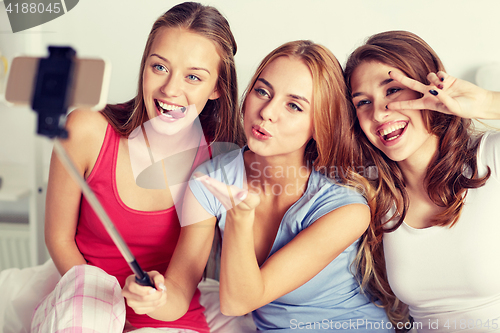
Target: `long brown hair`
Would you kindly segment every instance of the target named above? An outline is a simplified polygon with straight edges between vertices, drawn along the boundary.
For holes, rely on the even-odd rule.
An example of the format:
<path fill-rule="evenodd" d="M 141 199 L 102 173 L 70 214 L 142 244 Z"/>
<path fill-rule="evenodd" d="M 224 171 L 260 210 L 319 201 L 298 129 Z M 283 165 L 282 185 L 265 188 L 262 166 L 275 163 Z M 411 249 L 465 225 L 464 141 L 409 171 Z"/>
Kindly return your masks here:
<path fill-rule="evenodd" d="M 216 141 L 236 143 L 240 145 L 244 144 L 244 133 L 242 128 L 241 117 L 238 111 L 238 96 L 237 81 L 234 57 L 237 50 L 237 46 L 228 22 L 215 7 L 202 5 L 194 2 L 185 2 L 173 7 L 155 21 L 148 37 L 141 62 L 138 85 L 137 96 L 126 103 L 115 105 L 108 105 L 102 112 L 114 129 L 123 136 L 128 136 L 131 132 L 149 119 L 145 107 L 142 88 L 144 67 L 154 41 L 159 32 L 164 28 L 178 27 L 196 33 L 212 41 L 216 47 L 220 60 L 218 72 L 219 76 L 215 87 L 220 93 L 220 97 L 215 100 L 208 100 L 199 117 L 205 136 L 211 141 Z"/>
<path fill-rule="evenodd" d="M 432 218 L 432 224 L 438 226 L 453 226 L 459 218 L 468 189 L 483 186 L 490 174 L 477 179 L 477 165 L 476 156 L 479 140 L 473 139 L 474 133 L 472 120 L 423 109 L 422 116 L 427 130 L 438 138 L 439 146 L 436 154 L 429 164 L 424 181 L 430 198 L 437 206 L 444 207 L 444 211 Z M 356 117 L 354 116 L 353 131 L 358 140 L 364 164 L 377 167 L 378 177 L 372 180 L 376 193 L 376 205 L 372 215 L 373 233 L 367 235 L 365 242 L 370 244 L 371 260 L 364 262 L 365 278 L 369 278 L 369 282 L 365 279 L 368 289 L 382 300 L 391 319 L 402 319 L 405 315 L 404 307 L 399 304 L 389 287 L 385 270 L 385 263 L 381 243 L 384 232 L 393 232 L 403 223 L 409 204 L 409 199 L 405 187 L 405 180 L 402 172 L 397 163 L 388 158 L 371 144 L 363 132 Z M 349 90 L 351 86 L 351 77 L 355 69 L 361 64 L 368 61 L 374 61 L 397 68 L 409 77 L 425 84 L 430 84 L 427 79 L 428 73 L 446 70 L 441 61 L 429 45 L 415 34 L 405 31 L 389 31 L 370 36 L 365 44 L 359 47 L 349 56 L 345 67 L 344 76 Z M 392 218 L 397 218 L 397 222 L 391 229 L 384 226 L 386 216 L 394 205 L 398 208 Z M 351 102 L 350 113 L 355 115 L 354 107 Z M 470 175 L 464 174 L 464 170 L 470 170 Z"/>

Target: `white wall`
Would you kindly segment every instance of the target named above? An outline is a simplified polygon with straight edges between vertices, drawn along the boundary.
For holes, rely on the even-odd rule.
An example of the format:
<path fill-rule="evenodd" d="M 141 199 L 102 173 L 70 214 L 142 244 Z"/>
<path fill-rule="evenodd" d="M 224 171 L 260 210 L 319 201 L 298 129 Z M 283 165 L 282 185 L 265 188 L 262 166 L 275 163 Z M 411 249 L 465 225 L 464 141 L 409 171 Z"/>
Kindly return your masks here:
<path fill-rule="evenodd" d="M 369 35 L 386 30 L 401 29 L 411 31 L 419 35 L 433 47 L 446 65 L 448 71 L 456 76 L 471 80 L 476 69 L 483 64 L 500 60 L 500 47 L 498 43 L 500 30 L 500 0 L 442 0 L 396 1 L 388 0 L 273 0 L 255 0 L 249 1 L 227 0 L 202 1 L 214 6 L 226 16 L 230 23 L 239 47 L 236 58 L 241 88 L 245 87 L 257 63 L 273 48 L 287 41 L 298 39 L 311 39 L 330 48 L 343 64 L 349 53 Z M 179 1 L 159 0 L 81 0 L 75 8 L 63 16 L 42 26 L 43 47 L 50 43 L 74 45 L 81 56 L 102 56 L 111 60 L 113 64 L 110 98 L 111 102 L 123 101 L 135 93 L 139 62 L 149 29 L 156 18 Z"/>
<path fill-rule="evenodd" d="M 431 45 L 443 61 L 449 73 L 457 77 L 473 81 L 475 72 L 479 67 L 492 62 L 500 62 L 500 18 L 500 0 L 441 0 L 397 1 L 389 0 L 254 0 L 250 1 L 228 0 L 201 1 L 216 7 L 225 15 L 230 23 L 238 45 L 236 58 L 240 91 L 243 91 L 257 64 L 272 49 L 287 41 L 299 39 L 310 39 L 330 48 L 342 64 L 353 49 L 361 44 L 365 38 L 372 34 L 387 30 L 409 30 L 419 35 Z M 0 0 L 0 51 L 10 59 L 22 53 L 45 55 L 47 44 L 70 45 L 77 49 L 79 57 L 104 57 L 112 62 L 112 71 L 109 101 L 113 103 L 127 100 L 135 94 L 140 60 L 149 29 L 156 18 L 179 1 L 168 0 L 81 0 L 74 9 L 63 16 L 36 28 L 12 35 L 3 4 Z M 10 108 L 0 104 L 0 164 L 4 161 L 26 164 L 30 162 L 31 137 L 34 132 L 33 115 L 28 109 Z M 50 147 L 45 145 L 45 162 L 47 165 Z"/>

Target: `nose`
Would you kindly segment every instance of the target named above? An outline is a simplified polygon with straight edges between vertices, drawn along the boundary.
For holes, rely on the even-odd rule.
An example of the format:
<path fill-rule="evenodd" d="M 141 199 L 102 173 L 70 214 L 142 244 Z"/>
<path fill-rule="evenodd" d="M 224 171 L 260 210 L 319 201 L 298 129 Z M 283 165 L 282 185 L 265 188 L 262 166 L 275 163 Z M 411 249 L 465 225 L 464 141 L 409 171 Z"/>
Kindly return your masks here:
<path fill-rule="evenodd" d="M 375 103 L 373 113 L 373 119 L 378 122 L 383 122 L 385 118 L 389 115 L 390 110 L 387 109 L 387 102 L 383 100 L 379 101 L 380 102 Z"/>
<path fill-rule="evenodd" d="M 180 95 L 182 81 L 174 72 L 166 77 L 164 82 L 160 88 L 161 92 L 168 97 L 175 97 Z"/>
<path fill-rule="evenodd" d="M 272 99 L 263 105 L 260 111 L 260 115 L 263 120 L 272 122 L 276 122 L 278 118 L 279 114 L 279 109 L 276 101 Z"/>

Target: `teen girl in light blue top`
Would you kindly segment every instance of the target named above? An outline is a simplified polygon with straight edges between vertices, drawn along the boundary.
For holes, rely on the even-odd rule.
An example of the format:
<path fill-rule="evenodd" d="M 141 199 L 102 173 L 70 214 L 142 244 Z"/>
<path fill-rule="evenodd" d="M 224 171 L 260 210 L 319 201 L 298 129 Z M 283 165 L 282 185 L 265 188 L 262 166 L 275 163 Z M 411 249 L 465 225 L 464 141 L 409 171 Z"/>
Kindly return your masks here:
<path fill-rule="evenodd" d="M 389 323 L 383 309 L 377 307 L 361 294 L 359 284 L 353 277 L 351 264 L 355 259 L 359 242 L 356 240 L 310 280 L 296 289 L 253 311 L 254 322 L 259 330 L 269 330 L 287 328 L 295 332 L 301 327 L 305 329 L 334 329 L 364 332 L 369 332 L 370 327 L 379 328 Z M 366 200 L 358 193 L 352 189 L 338 185 L 314 169 L 310 174 L 304 194 L 288 210 L 283 217 L 270 252 L 268 259 L 289 243 L 302 231 L 322 217 L 338 208 L 353 204 L 366 204 Z M 243 188 L 245 179 L 244 156 L 248 146 L 241 150 L 221 156 L 201 166 L 197 170 L 221 182 Z M 190 186 L 193 193 L 205 210 L 217 217 L 223 239 L 226 225 L 226 209 L 207 188 L 198 182 L 192 181 Z M 308 253 L 305 248 L 302 254 L 314 261 L 314 253 Z M 375 330 L 375 332 L 386 332 L 387 330 Z"/>
<path fill-rule="evenodd" d="M 358 241 L 369 226 L 370 210 L 364 197 L 347 184 L 365 189 L 361 176 L 354 173 L 351 166 L 356 157 L 347 125 L 349 121 L 341 116 L 348 114 L 341 68 L 334 56 L 326 48 L 308 41 L 296 41 L 280 46 L 263 60 L 253 79 L 243 101 L 244 127 L 248 142 L 247 147 L 217 157 L 199 167 L 196 180 L 191 181 L 184 202 L 184 221 L 202 221 L 182 229 L 204 233 L 218 221 L 223 237 L 221 256 L 220 291 L 221 311 L 227 315 L 241 315 L 253 311 L 253 318 L 259 330 L 282 332 L 308 331 L 393 332 L 384 310 L 370 301 L 367 295 L 361 293 L 359 284 L 354 276 L 356 268 L 354 264 L 358 250 Z"/>

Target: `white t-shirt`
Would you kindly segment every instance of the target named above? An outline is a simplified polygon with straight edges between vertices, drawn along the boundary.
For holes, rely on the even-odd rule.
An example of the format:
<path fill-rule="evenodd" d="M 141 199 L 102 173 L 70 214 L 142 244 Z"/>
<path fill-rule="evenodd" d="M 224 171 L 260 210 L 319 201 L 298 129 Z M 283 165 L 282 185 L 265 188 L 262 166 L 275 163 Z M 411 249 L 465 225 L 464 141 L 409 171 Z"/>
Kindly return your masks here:
<path fill-rule="evenodd" d="M 453 332 L 457 331 L 480 332 L 500 332 L 500 132 L 491 132 L 485 134 L 481 140 L 477 158 L 479 176 L 486 175 L 488 165 L 491 170 L 491 175 L 484 186 L 468 191 L 460 218 L 452 228 L 435 226 L 423 229 L 415 229 L 404 223 L 394 232 L 385 234 L 383 239 L 389 283 L 396 296 L 409 305 L 410 313 L 419 332 Z"/>

